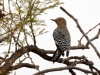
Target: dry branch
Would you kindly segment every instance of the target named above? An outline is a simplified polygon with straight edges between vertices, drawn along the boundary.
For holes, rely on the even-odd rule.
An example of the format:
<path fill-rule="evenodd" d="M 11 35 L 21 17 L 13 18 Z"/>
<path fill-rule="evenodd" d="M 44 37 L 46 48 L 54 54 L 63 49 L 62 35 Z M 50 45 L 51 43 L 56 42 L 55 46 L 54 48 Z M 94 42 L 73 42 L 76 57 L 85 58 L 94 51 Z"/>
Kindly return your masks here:
<path fill-rule="evenodd" d="M 89 31 L 85 33 L 87 34 L 98 26 L 100 25 L 100 23 L 98 23 L 98 24 L 93 27 L 94 28 L 89 29 Z M 84 36 L 84 35 L 80 38 L 79 43 L 81 43 L 81 41 Z"/>
<path fill-rule="evenodd" d="M 100 34 L 100 29 L 99 29 L 97 34 L 92 38 L 89 40 L 91 41 L 95 40 L 96 38 L 97 40 Z M 87 42 L 85 46 L 88 46 L 89 44 L 89 42 Z"/>
<path fill-rule="evenodd" d="M 66 70 L 71 69 L 73 69 L 81 71 L 85 73 L 90 73 L 94 75 L 97 75 L 97 72 L 95 72 L 84 69 L 72 66 L 68 66 L 64 67 L 54 68 L 44 70 L 36 73 L 33 75 L 39 75 L 45 73 L 56 71 Z"/>
<path fill-rule="evenodd" d="M 44 59 L 50 61 L 52 61 L 50 55 L 49 57 L 46 53 L 46 50 L 40 49 L 32 45 L 28 46 L 26 46 L 21 48 L 16 51 L 14 51 L 16 52 L 12 54 L 11 57 L 10 56 L 7 60 L 6 58 L 4 65 L 1 67 L 0 68 L 0 75 L 4 75 L 10 71 L 12 67 L 12 64 L 19 58 L 24 54 L 28 52 L 32 52 L 35 53 Z M 65 64 L 70 66 L 71 65 L 74 63 L 77 63 L 74 65 L 80 64 L 84 64 L 88 66 L 92 66 L 93 64 L 92 65 L 91 61 L 86 61 L 86 57 L 82 56 L 80 57 L 76 56 L 74 57 L 69 57 L 65 59 L 61 58 L 56 62 L 60 63 Z M 74 74 L 71 75 L 76 75 L 73 70 L 70 69 L 69 71 Z M 74 62 L 72 61 L 68 61 L 72 59 L 76 59 L 79 60 Z M 21 66 L 22 65 L 19 65 L 19 69 Z M 64 59 L 64 63 L 63 61 Z"/>
<path fill-rule="evenodd" d="M 22 64 L 18 64 L 14 66 L 10 66 L 12 67 L 9 69 L 14 70 L 24 67 L 30 68 L 34 69 L 33 68 L 35 69 L 36 67 L 39 68 L 39 66 L 37 65 L 35 65 L 27 63 L 20 63 Z"/>
<path fill-rule="evenodd" d="M 100 58 L 100 54 L 97 49 L 92 43 L 88 37 L 84 32 L 80 26 L 80 24 L 79 24 L 77 19 L 67 11 L 62 7 L 60 7 L 61 9 L 62 10 L 70 17 L 74 20 L 77 26 L 80 31 L 84 36 L 91 46 L 92 46 L 96 53 L 99 58 Z"/>
<path fill-rule="evenodd" d="M 31 47 L 26 46 L 24 47 L 23 47 L 20 49 L 16 51 L 14 51 L 16 52 L 12 54 L 10 58 L 6 59 L 4 64 L 1 68 L 0 66 L 0 75 L 4 75 L 8 73 L 9 72 L 12 65 L 16 60 L 28 51 L 29 52 L 30 51 L 36 47 L 32 47 L 32 49 L 31 48 Z"/>
<path fill-rule="evenodd" d="M 72 46 L 71 45 L 70 50 L 78 50 L 83 49 L 81 50 L 88 49 L 90 48 L 86 45 L 85 46 L 83 45 L 79 46 Z M 46 50 L 46 54 L 53 54 L 54 52 L 54 50 Z"/>

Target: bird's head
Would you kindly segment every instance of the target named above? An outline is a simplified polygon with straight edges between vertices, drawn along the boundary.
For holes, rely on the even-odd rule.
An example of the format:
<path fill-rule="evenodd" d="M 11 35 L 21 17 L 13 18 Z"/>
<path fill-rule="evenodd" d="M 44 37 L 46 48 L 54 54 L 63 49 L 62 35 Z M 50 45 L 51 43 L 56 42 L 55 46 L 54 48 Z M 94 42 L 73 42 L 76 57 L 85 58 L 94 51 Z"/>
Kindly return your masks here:
<path fill-rule="evenodd" d="M 66 26 L 66 21 L 63 17 L 59 17 L 55 19 L 51 19 L 51 20 L 56 22 L 58 28 L 65 28 Z"/>

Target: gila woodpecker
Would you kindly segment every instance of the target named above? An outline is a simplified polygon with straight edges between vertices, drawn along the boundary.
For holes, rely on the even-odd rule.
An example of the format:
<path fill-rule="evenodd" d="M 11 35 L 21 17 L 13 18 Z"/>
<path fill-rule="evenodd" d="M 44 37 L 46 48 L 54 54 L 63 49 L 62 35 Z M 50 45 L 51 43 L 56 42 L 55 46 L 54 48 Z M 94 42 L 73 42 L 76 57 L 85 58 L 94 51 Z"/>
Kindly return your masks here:
<path fill-rule="evenodd" d="M 57 28 L 54 30 L 53 35 L 54 40 L 57 48 L 52 57 L 52 59 L 53 63 L 59 59 L 61 55 L 64 56 L 64 51 L 66 51 L 66 55 L 68 58 L 70 46 L 71 41 L 70 34 L 66 26 L 66 20 L 64 18 L 60 17 L 59 17 L 55 19 L 50 19 L 53 21 L 57 24 Z"/>

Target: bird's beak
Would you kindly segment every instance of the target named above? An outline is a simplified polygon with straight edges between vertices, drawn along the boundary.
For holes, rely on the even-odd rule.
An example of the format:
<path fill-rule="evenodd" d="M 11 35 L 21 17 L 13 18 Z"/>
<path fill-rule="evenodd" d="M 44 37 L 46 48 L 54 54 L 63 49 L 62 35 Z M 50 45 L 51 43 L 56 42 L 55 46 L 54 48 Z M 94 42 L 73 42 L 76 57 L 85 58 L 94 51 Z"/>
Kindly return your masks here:
<path fill-rule="evenodd" d="M 55 19 L 50 19 L 53 21 L 55 21 Z"/>

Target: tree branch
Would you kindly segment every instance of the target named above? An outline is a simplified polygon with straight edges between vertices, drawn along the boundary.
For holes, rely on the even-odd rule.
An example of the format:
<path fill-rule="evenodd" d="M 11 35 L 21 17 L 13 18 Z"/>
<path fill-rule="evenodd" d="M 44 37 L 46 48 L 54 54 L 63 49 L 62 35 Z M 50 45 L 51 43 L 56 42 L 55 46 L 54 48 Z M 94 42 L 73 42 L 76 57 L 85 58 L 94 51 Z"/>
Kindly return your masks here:
<path fill-rule="evenodd" d="M 90 48 L 86 45 L 85 46 L 83 45 L 79 46 L 72 46 L 71 45 L 70 50 L 78 50 L 83 49 L 81 50 L 88 49 Z M 46 50 L 46 54 L 53 54 L 54 52 L 54 50 Z"/>
<path fill-rule="evenodd" d="M 37 65 L 35 65 L 27 63 L 20 63 L 22 64 L 18 64 L 14 66 L 10 66 L 12 67 L 10 69 L 14 70 L 24 67 L 30 68 L 34 68 L 34 70 L 37 66 L 39 69 L 39 66 Z"/>
<path fill-rule="evenodd" d="M 38 55 L 44 59 L 50 61 L 52 61 L 52 57 L 51 57 L 46 54 L 46 50 L 40 49 L 32 45 L 28 46 L 26 46 L 19 49 L 14 52 L 11 56 L 12 57 L 10 57 L 6 59 L 5 60 L 4 66 L 3 64 L 1 68 L 0 66 L 0 75 L 4 75 L 8 73 L 11 69 L 13 63 L 24 54 L 28 52 L 32 52 Z M 89 61 L 86 61 L 86 57 L 82 56 L 80 57 L 76 56 L 73 56 L 75 57 L 69 57 L 65 59 L 61 58 L 56 62 L 60 63 L 65 64 L 69 66 L 73 64 L 74 63 L 76 64 L 74 65 L 80 64 L 84 64 L 88 66 L 94 65 Z M 76 62 L 70 61 L 68 60 L 72 60 L 70 59 L 76 59 L 80 61 L 74 61 Z M 76 75 L 74 71 L 70 69 L 71 70 L 69 71 L 74 73 L 71 75 Z M 20 64 L 19 67 L 21 66 Z"/>
<path fill-rule="evenodd" d="M 99 29 L 97 34 L 92 38 L 89 40 L 92 41 L 98 38 L 100 34 L 100 29 Z M 87 42 L 85 46 L 88 46 L 89 44 L 89 42 Z"/>
<path fill-rule="evenodd" d="M 87 34 L 98 26 L 100 25 L 100 23 L 98 23 L 98 24 L 93 27 L 94 28 L 89 29 L 89 31 L 85 33 Z M 80 38 L 79 43 L 81 43 L 81 41 L 84 36 L 84 35 Z"/>
<path fill-rule="evenodd" d="M 97 72 L 95 72 L 84 69 L 78 67 L 70 66 L 66 66 L 68 67 L 63 67 L 55 68 L 47 69 L 36 73 L 33 75 L 39 75 L 45 73 L 56 71 L 66 70 L 71 69 L 73 69 L 81 71 L 85 73 L 90 73 L 94 75 L 97 75 Z"/>
<path fill-rule="evenodd" d="M 89 43 L 93 48 L 100 59 L 100 54 L 97 49 L 91 42 L 88 37 L 84 32 L 80 26 L 77 19 L 74 19 L 76 18 L 72 15 L 62 7 L 59 8 L 61 9 L 69 16 L 74 20 L 77 25 L 77 26 L 80 31 L 84 36 Z"/>
<path fill-rule="evenodd" d="M 33 46 L 26 46 L 19 49 L 20 50 L 14 51 L 16 52 L 12 54 L 10 58 L 6 59 L 4 64 L 1 68 L 0 66 L 0 75 L 4 75 L 8 73 L 9 72 L 11 67 L 14 62 L 24 54 L 27 52 L 30 52 L 33 48 L 33 50 L 37 48 Z"/>

